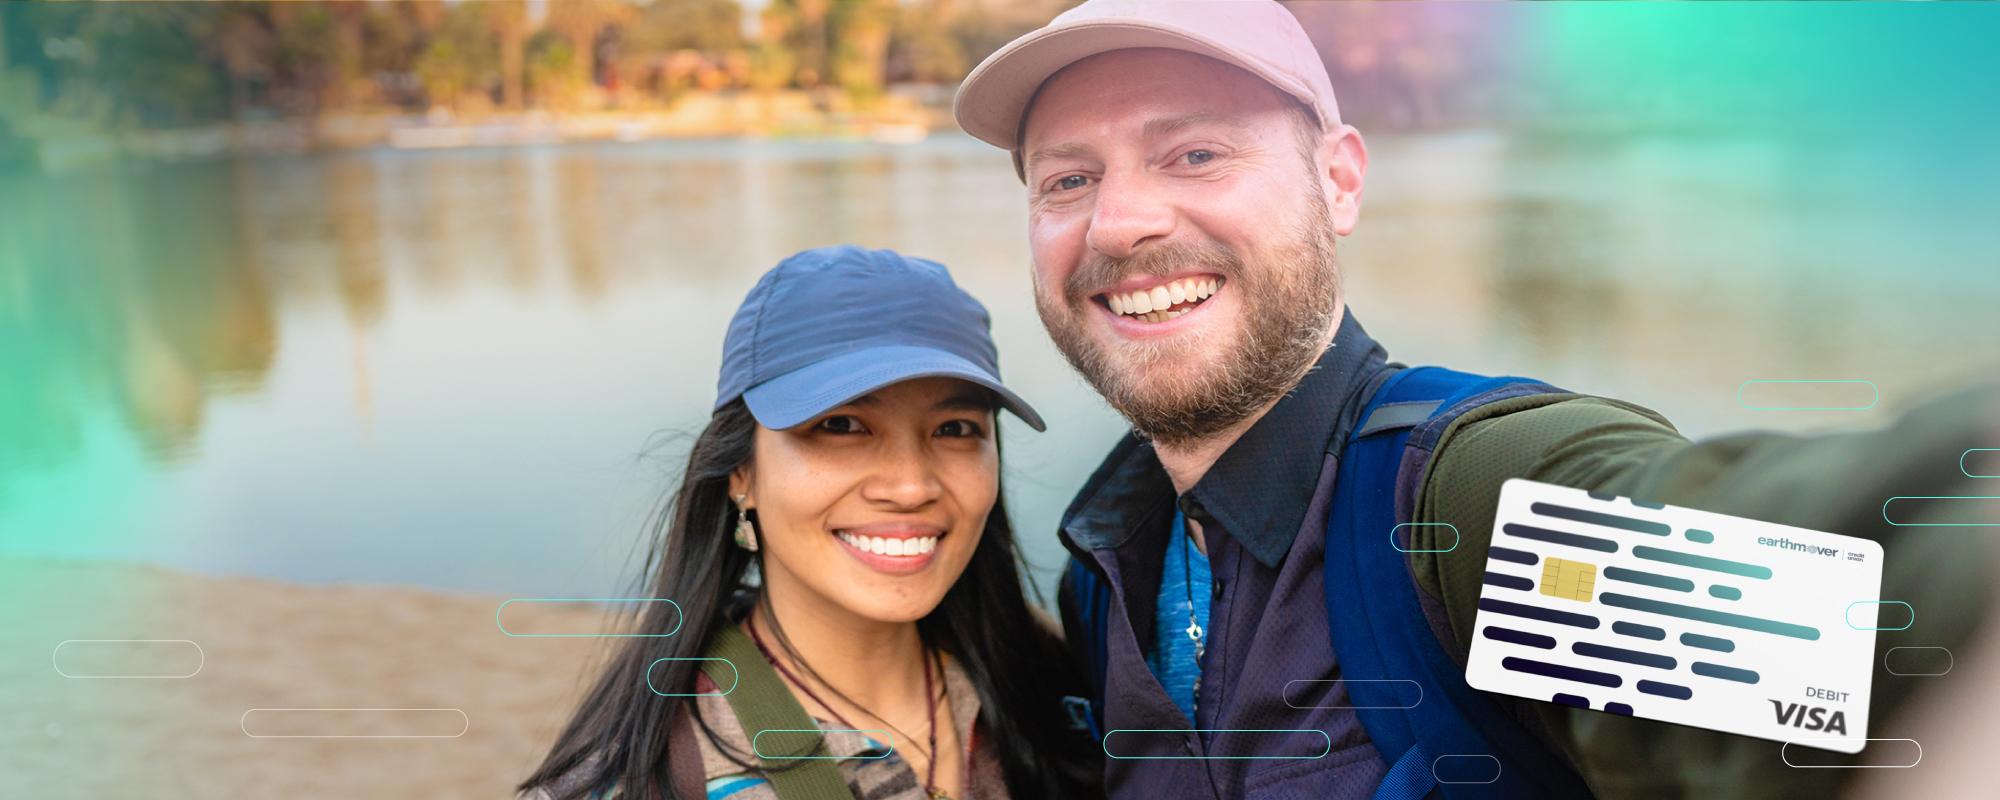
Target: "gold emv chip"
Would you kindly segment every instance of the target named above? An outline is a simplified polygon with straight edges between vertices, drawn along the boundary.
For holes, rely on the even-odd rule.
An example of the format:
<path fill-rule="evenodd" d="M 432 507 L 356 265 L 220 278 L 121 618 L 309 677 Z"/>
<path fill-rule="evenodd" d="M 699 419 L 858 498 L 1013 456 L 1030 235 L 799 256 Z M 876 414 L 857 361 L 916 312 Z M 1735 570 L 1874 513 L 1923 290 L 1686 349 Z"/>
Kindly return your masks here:
<path fill-rule="evenodd" d="M 1589 563 L 1547 557 L 1540 586 L 1540 594 L 1583 602 L 1591 602 L 1597 570 L 1597 566 Z"/>

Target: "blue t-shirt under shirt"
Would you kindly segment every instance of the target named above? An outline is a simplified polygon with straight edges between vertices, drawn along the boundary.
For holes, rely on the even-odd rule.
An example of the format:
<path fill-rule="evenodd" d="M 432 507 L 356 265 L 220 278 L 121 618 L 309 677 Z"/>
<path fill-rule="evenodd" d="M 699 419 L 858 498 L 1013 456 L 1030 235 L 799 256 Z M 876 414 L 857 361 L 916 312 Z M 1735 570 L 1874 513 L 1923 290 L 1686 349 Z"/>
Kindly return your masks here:
<path fill-rule="evenodd" d="M 1194 546 L 1187 533 L 1183 515 L 1176 510 L 1166 552 L 1156 607 L 1154 648 L 1147 654 L 1148 666 L 1171 698 L 1192 724 L 1195 720 L 1196 692 L 1201 668 L 1197 654 L 1196 642 L 1188 633 L 1191 612 L 1205 639 L 1209 619 L 1212 579 L 1208 558 Z"/>

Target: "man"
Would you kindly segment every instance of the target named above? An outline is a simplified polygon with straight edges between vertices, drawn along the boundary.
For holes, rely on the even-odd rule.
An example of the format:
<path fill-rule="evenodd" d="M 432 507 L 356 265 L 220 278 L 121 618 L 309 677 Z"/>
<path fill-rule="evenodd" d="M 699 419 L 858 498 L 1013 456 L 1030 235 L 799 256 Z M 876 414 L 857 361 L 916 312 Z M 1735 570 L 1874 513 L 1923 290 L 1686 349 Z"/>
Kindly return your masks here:
<path fill-rule="evenodd" d="M 1878 510 L 1887 496 L 1980 494 L 1949 490 L 1993 398 L 1974 394 L 1933 405 L 1885 432 L 1814 440 L 1754 435 L 1690 445 L 1660 416 L 1636 406 L 1517 381 L 1441 412 L 1435 402 L 1399 404 L 1432 415 L 1361 414 L 1399 372 L 1343 304 L 1335 242 L 1357 227 L 1368 160 L 1361 134 L 1341 121 L 1325 68 L 1295 20 L 1276 3 L 1089 1 L 996 52 L 966 79 L 955 112 L 967 133 L 1011 152 L 1028 192 L 1036 308 L 1062 353 L 1135 428 L 1111 453 L 1065 515 L 1060 536 L 1074 557 L 1061 597 L 1071 645 L 1098 675 L 1109 795 L 1120 798 L 1576 796 L 1827 797 L 1852 771 L 1787 767 L 1780 743 L 1471 691 L 1458 673 L 1409 706 L 1447 715 L 1443 724 L 1405 722 L 1358 698 L 1384 696 L 1381 687 L 1341 682 L 1344 659 L 1382 684 L 1378 653 L 1348 646 L 1375 599 L 1352 590 L 1351 553 L 1328 546 L 1349 506 L 1374 503 L 1419 526 L 1398 548 L 1397 578 L 1420 588 L 1422 610 L 1384 617 L 1464 665 L 1501 482 L 1517 477 L 1881 540 L 1889 552 L 1883 595 L 1922 607 L 1922 632 L 1882 633 L 1878 646 L 1960 644 L 1975 627 L 1987 584 L 1968 547 L 1883 524 Z M 1430 463 L 1357 472 L 1340 455 L 1385 418 L 1420 443 L 1410 451 Z M 1478 728 L 1495 752 L 1425 753 L 1425 738 L 1458 725 Z M 1919 685 L 1876 673 L 1877 730 Z M 1510 765 L 1486 778 L 1446 775 L 1445 756 Z M 1340 489 L 1361 481 L 1379 498 L 1348 499 Z"/>

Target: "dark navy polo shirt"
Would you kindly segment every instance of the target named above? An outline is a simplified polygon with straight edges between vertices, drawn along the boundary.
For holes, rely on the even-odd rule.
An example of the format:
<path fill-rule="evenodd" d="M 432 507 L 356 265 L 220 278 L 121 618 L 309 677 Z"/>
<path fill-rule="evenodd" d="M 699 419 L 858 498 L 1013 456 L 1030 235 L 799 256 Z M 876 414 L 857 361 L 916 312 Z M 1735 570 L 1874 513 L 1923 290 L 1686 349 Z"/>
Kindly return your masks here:
<path fill-rule="evenodd" d="M 1331 647 L 1322 579 L 1324 533 L 1339 451 L 1369 397 L 1395 368 L 1349 312 L 1330 347 L 1304 379 L 1226 451 L 1189 492 L 1178 498 L 1150 443 L 1129 435 L 1115 447 L 1065 514 L 1060 535 L 1073 556 L 1100 573 L 1113 596 L 1106 626 L 1106 788 L 1111 798 L 1369 798 L 1388 768 L 1347 703 L 1345 691 L 1313 691 L 1340 677 Z M 1146 656 L 1160 635 L 1153 620 L 1175 508 L 1202 522 L 1214 581 L 1195 721 L 1186 718 L 1148 667 Z M 1079 643 L 1082 633 L 1071 624 L 1070 640 Z"/>

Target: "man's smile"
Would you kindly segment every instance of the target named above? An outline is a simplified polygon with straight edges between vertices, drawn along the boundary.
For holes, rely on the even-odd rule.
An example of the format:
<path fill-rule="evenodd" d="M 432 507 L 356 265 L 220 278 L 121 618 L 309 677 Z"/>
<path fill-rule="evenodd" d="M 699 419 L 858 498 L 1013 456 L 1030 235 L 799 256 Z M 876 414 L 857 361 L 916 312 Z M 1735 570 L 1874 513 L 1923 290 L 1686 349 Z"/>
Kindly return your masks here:
<path fill-rule="evenodd" d="M 1177 318 L 1203 303 L 1220 289 L 1224 281 L 1219 275 L 1204 274 L 1164 280 L 1149 278 L 1137 285 L 1126 285 L 1097 295 L 1094 299 L 1117 315 L 1148 323 L 1158 323 Z"/>

